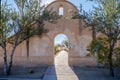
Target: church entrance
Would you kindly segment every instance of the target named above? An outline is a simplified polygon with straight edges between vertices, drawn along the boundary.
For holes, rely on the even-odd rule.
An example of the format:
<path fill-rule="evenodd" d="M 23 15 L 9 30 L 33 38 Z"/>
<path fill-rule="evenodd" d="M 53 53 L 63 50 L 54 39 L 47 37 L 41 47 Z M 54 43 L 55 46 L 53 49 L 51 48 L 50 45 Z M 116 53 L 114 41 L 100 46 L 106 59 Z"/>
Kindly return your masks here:
<path fill-rule="evenodd" d="M 69 55 L 68 42 L 69 42 L 67 36 L 63 34 L 59 34 L 55 37 L 54 42 L 54 64 L 57 65 L 68 65 L 68 53 Z"/>

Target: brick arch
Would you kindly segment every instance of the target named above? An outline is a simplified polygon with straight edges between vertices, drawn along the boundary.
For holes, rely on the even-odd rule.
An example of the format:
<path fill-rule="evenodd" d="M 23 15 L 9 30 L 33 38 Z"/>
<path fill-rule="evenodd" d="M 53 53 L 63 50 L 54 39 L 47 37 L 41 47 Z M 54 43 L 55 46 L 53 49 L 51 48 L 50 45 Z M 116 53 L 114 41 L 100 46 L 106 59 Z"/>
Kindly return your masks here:
<path fill-rule="evenodd" d="M 15 52 L 15 58 L 14 60 L 16 64 L 19 63 L 23 64 L 24 62 L 25 64 L 28 63 L 46 65 L 53 65 L 54 63 L 53 46 L 54 48 L 54 37 L 58 34 L 62 33 L 66 35 L 73 46 L 73 48 L 69 49 L 69 64 L 72 65 L 77 65 L 81 64 L 83 65 L 85 64 L 92 65 L 93 61 L 95 61 L 95 60 L 87 58 L 85 56 L 87 53 L 86 48 L 87 50 L 87 44 L 88 46 L 92 39 L 92 33 L 89 28 L 84 28 L 83 26 L 85 25 L 83 21 L 84 20 L 74 19 L 66 18 L 66 16 L 71 16 L 69 15 L 65 15 L 65 18 L 58 19 L 56 24 L 53 24 L 48 22 L 44 22 L 44 28 L 49 30 L 49 32 L 47 33 L 45 33 L 41 36 L 34 36 L 29 39 L 29 58 L 27 58 L 26 52 L 27 54 L 26 47 L 26 41 L 25 41 L 18 46 Z M 66 9 L 72 8 L 74 11 L 78 11 L 76 7 L 71 3 L 67 1 L 63 1 L 64 0 L 60 1 L 55 1 L 50 4 L 45 8 L 49 10 L 53 7 L 53 8 L 57 9 L 56 10 L 60 7 L 61 3 Z M 2 54 L 1 52 L 0 55 Z M 9 47 L 8 49 L 10 49 Z"/>
<path fill-rule="evenodd" d="M 77 7 L 70 2 L 68 1 L 61 1 L 57 0 L 59 1 L 54 1 L 51 3 L 47 5 L 46 9 L 47 9 L 53 4 L 57 4 L 55 3 L 61 2 L 68 3 L 69 4 L 77 10 L 75 11 L 78 11 Z"/>
<path fill-rule="evenodd" d="M 64 9 L 64 17 L 68 17 L 72 15 L 70 12 L 71 10 L 71 12 L 75 12 L 76 13 L 77 12 L 78 14 L 78 9 L 70 2 L 65 0 L 61 1 L 62 0 L 58 1 L 60 0 L 56 1 L 55 1 L 49 4 L 46 8 L 47 10 L 51 10 L 54 11 L 59 14 L 59 8 L 62 6 Z"/>
<path fill-rule="evenodd" d="M 70 36 L 68 34 L 62 33 L 58 33 L 56 34 L 55 34 L 53 42 L 54 44 L 55 38 L 59 35 L 65 35 L 67 38 L 68 40 L 68 44 L 70 42 L 69 39 Z"/>
<path fill-rule="evenodd" d="M 68 53 L 67 51 L 67 56 L 63 58 L 62 57 L 64 56 L 61 56 L 62 59 L 64 59 L 64 62 L 59 62 L 58 60 L 57 65 L 62 65 L 60 64 L 64 65 L 69 64 L 69 59 L 68 61 L 69 57 L 69 48 L 70 50 L 69 46 L 67 49 Z M 69 45 L 69 39 L 67 35 L 63 33 L 61 33 L 57 34 L 54 38 L 54 46 L 55 48 L 55 42 L 57 37 L 61 35 L 64 35 L 68 41 L 68 47 Z M 55 55 L 54 57 L 54 63 L 56 66 L 56 59 L 59 58 L 61 58 L 56 56 L 58 55 L 56 55 L 55 54 L 55 50 L 53 54 Z M 54 50 L 54 48 L 52 49 Z M 64 53 L 63 52 L 63 54 L 64 54 Z M 60 61 L 61 61 L 61 60 L 60 59 Z"/>

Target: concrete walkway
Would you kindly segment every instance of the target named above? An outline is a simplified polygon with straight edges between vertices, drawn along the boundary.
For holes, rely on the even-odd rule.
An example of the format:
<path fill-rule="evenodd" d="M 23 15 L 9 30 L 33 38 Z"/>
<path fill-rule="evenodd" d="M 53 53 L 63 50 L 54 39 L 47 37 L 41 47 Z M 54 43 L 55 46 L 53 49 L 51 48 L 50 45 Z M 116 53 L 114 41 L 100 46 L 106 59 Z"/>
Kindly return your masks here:
<path fill-rule="evenodd" d="M 55 58 L 55 65 L 49 67 L 46 72 L 44 77 L 43 80 L 79 80 L 75 73 L 74 74 L 73 68 L 68 65 L 68 53 L 65 51 L 61 51 Z"/>

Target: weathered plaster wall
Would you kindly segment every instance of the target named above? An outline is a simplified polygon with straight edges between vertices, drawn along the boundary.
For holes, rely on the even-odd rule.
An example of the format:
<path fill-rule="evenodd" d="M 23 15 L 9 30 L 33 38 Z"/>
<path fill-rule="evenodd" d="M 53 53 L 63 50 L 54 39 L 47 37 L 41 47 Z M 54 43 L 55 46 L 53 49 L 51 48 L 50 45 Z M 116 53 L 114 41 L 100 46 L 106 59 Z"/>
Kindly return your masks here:
<path fill-rule="evenodd" d="M 59 14 L 59 8 L 62 7 L 63 7 L 63 11 L 64 15 L 63 14 L 64 18 L 68 19 L 71 18 L 71 17 L 74 12 L 78 12 L 77 8 L 71 3 L 67 1 L 55 1 L 53 2 L 47 6 L 47 10 L 51 10 L 57 12 L 55 13 Z"/>
<path fill-rule="evenodd" d="M 65 19 L 61 18 L 63 19 L 59 19 L 56 24 L 46 23 L 45 28 L 49 30 L 49 31 L 46 35 L 50 38 L 50 42 L 52 42 L 51 44 L 53 44 L 51 47 L 51 51 L 53 49 L 54 42 L 53 43 L 54 39 L 57 35 L 63 33 L 61 34 L 65 34 L 68 38 L 69 40 L 69 44 L 73 45 L 71 46 L 73 47 L 69 49 L 69 64 L 74 64 L 78 65 L 84 62 L 83 61 L 84 59 L 86 62 L 88 61 L 92 61 L 94 63 L 96 60 L 94 58 L 88 59 L 90 58 L 84 58 L 83 60 L 83 57 L 87 57 L 86 56 L 88 53 L 86 49 L 90 42 L 91 42 L 92 38 L 92 33 L 89 28 L 85 28 L 81 31 L 80 29 L 79 31 L 79 27 L 83 27 L 83 25 L 82 24 L 78 25 L 82 20 L 74 19 L 75 20 L 71 19 Z M 54 54 L 54 53 L 55 52 L 51 53 Z M 50 50 L 49 52 L 51 52 Z M 84 64 L 86 64 L 85 62 Z"/>
<path fill-rule="evenodd" d="M 69 45 L 70 43 L 72 47 L 69 50 L 69 55 L 68 60 L 70 65 L 96 65 L 96 59 L 94 58 L 86 57 L 87 53 L 88 53 L 86 49 L 90 42 L 91 42 L 92 38 L 92 33 L 89 28 L 84 28 L 84 22 L 83 20 L 75 19 L 68 18 L 67 16 L 70 16 L 69 10 L 72 9 L 73 11 L 77 11 L 76 7 L 74 6 L 70 3 L 66 1 L 64 2 L 58 2 L 56 1 L 51 4 L 47 6 L 48 10 L 52 8 L 56 11 L 58 12 L 58 9 L 60 5 L 63 5 L 64 9 L 64 14 L 63 18 L 59 19 L 56 24 L 48 23 L 50 22 L 45 22 L 45 26 L 44 27 L 50 31 L 47 33 L 45 33 L 40 36 L 35 36 L 30 38 L 29 41 L 29 56 L 27 56 L 27 52 L 26 41 L 25 41 L 19 45 L 16 49 L 15 54 L 13 60 L 14 58 L 14 65 L 18 65 L 16 64 L 23 65 L 38 65 L 53 65 L 54 63 L 54 53 L 53 49 L 54 45 L 54 38 L 59 34 L 64 34 L 68 37 L 69 41 Z M 10 54 L 12 44 L 7 47 L 8 50 L 8 54 Z M 1 49 L 0 50 L 0 63 L 3 62 L 1 57 L 3 53 Z"/>

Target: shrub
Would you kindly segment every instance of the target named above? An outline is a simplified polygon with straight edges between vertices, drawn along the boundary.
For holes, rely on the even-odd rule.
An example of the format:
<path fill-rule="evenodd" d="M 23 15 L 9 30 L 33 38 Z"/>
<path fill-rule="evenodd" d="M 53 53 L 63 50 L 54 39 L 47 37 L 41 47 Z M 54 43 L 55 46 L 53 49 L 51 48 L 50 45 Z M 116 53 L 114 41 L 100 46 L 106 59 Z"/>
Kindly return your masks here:
<path fill-rule="evenodd" d="M 28 73 L 33 74 L 34 72 L 34 70 L 33 69 L 30 69 L 29 68 Z"/>
<path fill-rule="evenodd" d="M 90 52 L 87 56 L 95 55 L 97 57 L 98 61 L 98 63 L 105 65 L 108 65 L 108 62 L 109 58 L 108 60 L 109 52 L 109 45 L 108 44 L 109 40 L 105 37 L 98 37 L 96 40 L 92 41 L 88 47 L 87 51 L 88 50 Z M 113 62 L 115 65 L 120 67 L 120 45 L 119 47 L 115 47 L 113 51 L 114 51 L 113 58 L 112 57 L 113 61 Z"/>
<path fill-rule="evenodd" d="M 54 46 L 54 53 L 57 54 L 60 50 L 59 51 L 60 44 L 58 44 Z"/>
<path fill-rule="evenodd" d="M 98 63 L 105 65 L 108 64 L 108 53 L 109 49 L 108 44 L 108 39 L 104 37 L 105 38 L 98 37 L 96 40 L 92 41 L 88 47 L 87 51 L 88 50 L 90 52 L 89 55 L 95 55 L 98 59 Z"/>

